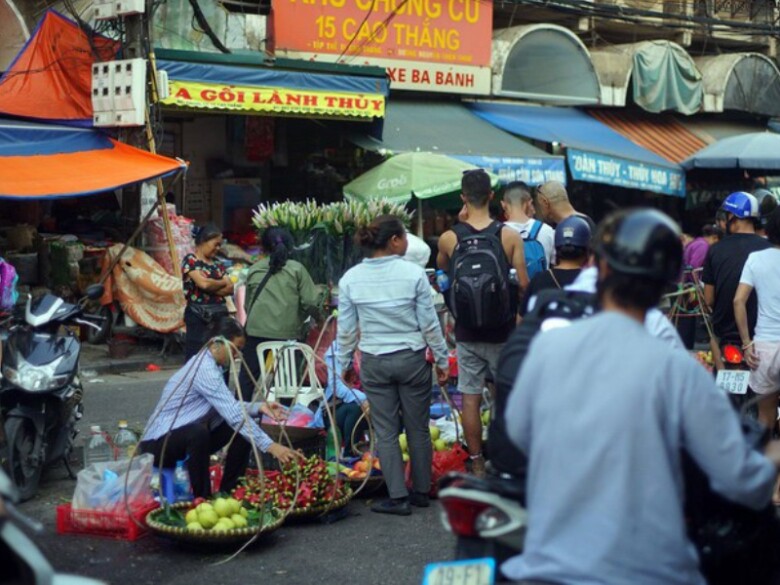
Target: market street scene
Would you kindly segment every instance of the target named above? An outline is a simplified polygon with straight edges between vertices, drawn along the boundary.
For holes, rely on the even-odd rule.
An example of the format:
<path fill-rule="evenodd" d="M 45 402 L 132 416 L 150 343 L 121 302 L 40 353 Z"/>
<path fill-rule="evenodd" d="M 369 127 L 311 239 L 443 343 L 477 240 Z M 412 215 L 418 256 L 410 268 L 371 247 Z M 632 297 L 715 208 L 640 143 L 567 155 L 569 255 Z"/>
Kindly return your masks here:
<path fill-rule="evenodd" d="M 777 58 L 780 5 L 766 0 L 0 0 L 0 584 L 241 583 L 259 579 L 281 584 L 538 585 L 780 585 L 780 70 Z"/>

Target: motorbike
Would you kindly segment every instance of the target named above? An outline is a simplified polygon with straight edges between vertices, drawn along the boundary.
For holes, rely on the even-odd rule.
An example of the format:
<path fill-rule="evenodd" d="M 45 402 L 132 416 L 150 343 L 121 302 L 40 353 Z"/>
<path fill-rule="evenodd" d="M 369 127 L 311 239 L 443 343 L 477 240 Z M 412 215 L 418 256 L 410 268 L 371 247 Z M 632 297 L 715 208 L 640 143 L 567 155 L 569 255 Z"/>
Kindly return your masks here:
<path fill-rule="evenodd" d="M 55 573 L 53 568 L 36 546 L 33 540 L 26 535 L 20 527 L 26 528 L 29 532 L 36 533 L 43 532 L 41 524 L 26 517 L 16 509 L 18 494 L 8 476 L 0 469 L 0 558 L 3 568 L 0 583 L 39 585 L 103 585 L 103 582 L 83 577 Z"/>
<path fill-rule="evenodd" d="M 11 319 L 11 325 L 2 346 L 2 363 L 0 367 L 0 416 L 7 446 L 3 463 L 22 500 L 30 499 L 36 493 L 44 467 L 62 459 L 70 476 L 76 478 L 69 462 L 77 433 L 76 424 L 83 414 L 81 400 L 83 393 L 79 372 L 80 340 L 66 325 L 98 326 L 93 322 L 102 320 L 100 316 L 85 314 L 84 307 L 87 299 L 99 298 L 103 292 L 103 285 L 91 285 L 86 292 L 86 298 L 76 304 L 67 303 L 61 298 L 49 293 L 34 300 L 28 295 L 23 311 L 17 311 Z"/>
<path fill-rule="evenodd" d="M 462 473 L 451 473 L 442 478 L 439 485 L 439 498 L 443 508 L 442 521 L 445 527 L 457 537 L 455 556 L 457 560 L 493 558 L 497 566 L 522 551 L 527 523 L 527 515 L 524 505 L 524 484 L 514 476 L 489 470 L 484 478 Z"/>
<path fill-rule="evenodd" d="M 747 404 L 750 397 L 748 390 L 750 369 L 746 361 L 739 341 L 724 340 L 719 343 L 721 367 L 716 374 L 716 383 L 720 389 L 727 393 L 734 407 L 740 410 Z"/>

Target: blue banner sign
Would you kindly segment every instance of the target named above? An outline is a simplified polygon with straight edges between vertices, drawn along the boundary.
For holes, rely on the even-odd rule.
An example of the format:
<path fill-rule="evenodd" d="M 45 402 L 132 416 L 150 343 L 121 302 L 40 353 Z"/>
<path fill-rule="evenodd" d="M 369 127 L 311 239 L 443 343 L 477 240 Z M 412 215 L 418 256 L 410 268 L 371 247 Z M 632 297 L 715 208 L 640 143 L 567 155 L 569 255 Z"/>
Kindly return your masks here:
<path fill-rule="evenodd" d="M 574 180 L 614 185 L 629 188 L 651 191 L 679 197 L 685 197 L 685 175 L 683 170 L 651 165 L 609 156 L 567 148 L 567 158 L 571 175 Z"/>
<path fill-rule="evenodd" d="M 498 176 L 503 184 L 513 181 L 521 181 L 533 186 L 552 180 L 566 184 L 566 177 L 565 162 L 563 157 L 529 158 L 519 157 L 503 157 L 460 155 L 449 155 L 455 158 L 482 168 Z"/>

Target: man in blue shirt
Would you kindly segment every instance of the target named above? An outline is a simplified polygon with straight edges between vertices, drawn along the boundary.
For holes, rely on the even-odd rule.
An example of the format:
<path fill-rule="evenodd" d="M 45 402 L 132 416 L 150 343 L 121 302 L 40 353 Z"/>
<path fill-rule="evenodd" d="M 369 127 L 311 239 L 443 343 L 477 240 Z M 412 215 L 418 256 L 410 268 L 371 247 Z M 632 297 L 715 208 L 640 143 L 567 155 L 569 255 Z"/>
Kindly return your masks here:
<path fill-rule="evenodd" d="M 679 277 L 682 253 L 678 228 L 666 215 L 650 209 L 619 213 L 605 220 L 595 241 L 599 272 L 598 293 L 603 313 L 536 336 L 509 398 L 505 419 L 510 440 L 529 457 L 527 496 L 529 519 L 523 554 L 506 561 L 501 570 L 513 580 L 534 580 L 571 585 L 704 585 L 695 548 L 687 537 L 683 514 L 682 450 L 688 453 L 708 477 L 712 488 L 727 499 L 758 510 L 768 505 L 780 460 L 778 442 L 770 443 L 764 455 L 749 449 L 727 397 L 718 391 L 708 373 L 690 357 L 648 334 L 642 325 L 647 311 L 658 303 L 665 285 Z"/>

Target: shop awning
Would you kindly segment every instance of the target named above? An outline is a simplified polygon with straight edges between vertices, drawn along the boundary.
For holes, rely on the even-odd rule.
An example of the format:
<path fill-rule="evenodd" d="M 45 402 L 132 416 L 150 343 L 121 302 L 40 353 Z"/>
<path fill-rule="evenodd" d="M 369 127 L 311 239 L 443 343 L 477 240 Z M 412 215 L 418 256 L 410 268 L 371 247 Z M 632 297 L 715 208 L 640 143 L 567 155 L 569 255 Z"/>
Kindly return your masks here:
<path fill-rule="evenodd" d="M 169 81 L 169 97 L 161 101 L 164 105 L 190 109 L 200 109 L 248 114 L 255 113 L 367 119 L 380 118 L 384 115 L 388 84 L 386 79 L 379 77 L 280 69 L 266 66 L 245 66 L 210 63 L 199 61 L 161 59 L 157 60 L 157 69 L 166 71 Z"/>
<path fill-rule="evenodd" d="M 390 153 L 426 151 L 450 155 L 495 173 L 502 181 L 521 180 L 530 184 L 539 184 L 548 180 L 555 180 L 565 183 L 566 175 L 563 157 L 554 156 L 502 130 L 472 114 L 466 107 L 458 103 L 439 103 L 427 101 L 406 101 L 387 103 L 381 141 L 369 135 L 350 135 L 350 140 L 364 149 Z"/>
<path fill-rule="evenodd" d="M 600 80 L 603 105 L 624 106 L 630 81 L 633 88 L 633 102 L 643 109 L 655 113 L 671 110 L 688 115 L 695 113 L 700 109 L 703 94 L 701 76 L 692 58 L 681 46 L 669 41 L 659 40 L 612 46 L 591 51 L 590 55 Z"/>
<path fill-rule="evenodd" d="M 517 97 L 539 102 L 563 105 L 586 104 L 596 104 L 600 102 L 600 89 L 599 80 L 587 49 L 580 39 L 565 27 L 549 24 L 536 24 L 502 29 L 494 33 L 493 44 L 493 94 L 498 96 Z"/>
<path fill-rule="evenodd" d="M 95 33 L 87 34 L 75 23 L 53 10 L 48 10 L 37 25 L 30 38 L 0 79 L 0 114 L 84 126 L 92 126 L 93 112 L 91 101 L 91 71 L 93 62 L 111 60 L 118 46 L 117 42 Z"/>
<path fill-rule="evenodd" d="M 686 126 L 671 115 L 654 114 L 618 109 L 589 109 L 587 113 L 633 142 L 673 163 L 680 163 L 706 146 L 707 142 L 686 128 Z"/>
<path fill-rule="evenodd" d="M 726 110 L 734 110 L 769 116 L 780 116 L 780 71 L 772 59 L 757 53 L 728 53 L 715 56 L 695 58 L 695 62 L 702 74 L 704 92 L 703 111 L 708 112 L 722 112 Z"/>
<path fill-rule="evenodd" d="M 708 145 L 722 139 L 749 133 L 760 132 L 767 130 L 768 123 L 765 119 L 745 120 L 723 119 L 722 116 L 712 117 L 702 116 L 678 117 L 679 122 Z"/>
<path fill-rule="evenodd" d="M 571 108 L 540 107 L 488 102 L 477 102 L 470 105 L 473 112 L 490 123 L 511 133 L 541 141 L 560 144 L 566 148 L 566 155 L 572 177 L 577 180 L 652 191 L 681 197 L 685 195 L 685 178 L 681 167 L 636 144 L 584 112 Z"/>
<path fill-rule="evenodd" d="M 187 168 L 184 162 L 153 154 L 116 141 L 95 130 L 8 120 L 0 120 L 0 198 L 25 200 L 34 199 L 60 198 L 93 194 L 112 190 L 131 184 L 168 175 Z"/>

